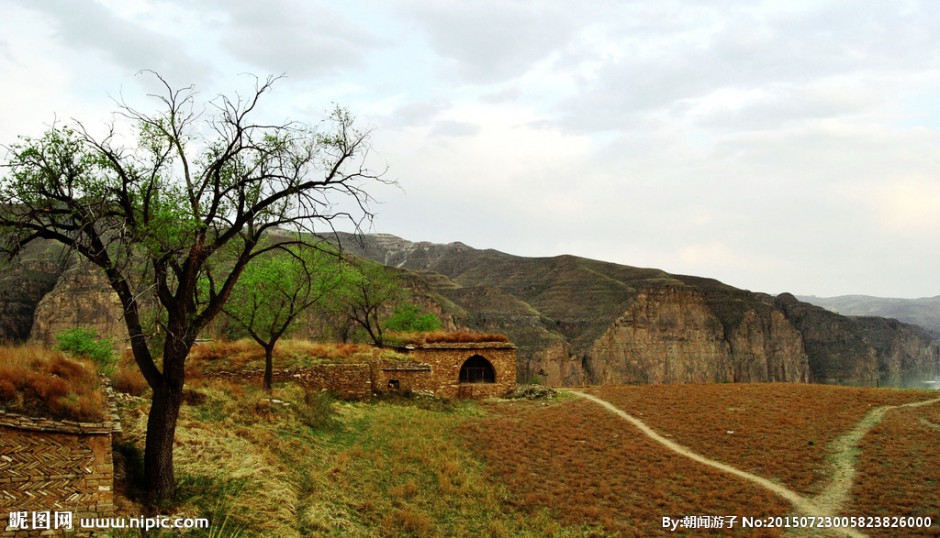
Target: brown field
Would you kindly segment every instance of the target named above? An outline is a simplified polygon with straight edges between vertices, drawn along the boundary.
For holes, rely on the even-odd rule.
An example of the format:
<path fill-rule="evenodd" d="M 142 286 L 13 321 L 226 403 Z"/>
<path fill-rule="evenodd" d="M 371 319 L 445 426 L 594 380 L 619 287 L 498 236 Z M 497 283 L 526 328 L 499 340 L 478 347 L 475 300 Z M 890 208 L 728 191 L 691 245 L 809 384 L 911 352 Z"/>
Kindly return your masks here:
<path fill-rule="evenodd" d="M 630 423 L 593 402 L 563 394 L 550 401 L 489 400 L 485 402 L 398 398 L 333 403 L 324 393 L 308 392 L 293 383 L 276 383 L 273 398 L 259 388 L 207 377 L 194 380 L 181 414 L 176 457 L 182 492 L 176 512 L 213 517 L 215 535 L 262 536 L 489 536 L 494 537 L 779 536 L 778 529 L 743 529 L 739 518 L 794 515 L 790 502 L 751 482 L 686 458 L 649 439 Z M 662 434 L 702 454 L 784 483 L 803 477 L 806 490 L 822 490 L 834 478 L 827 444 L 855 426 L 871 408 L 938 397 L 937 393 L 797 385 L 741 384 L 625 387 L 595 387 L 590 390 L 647 422 Z M 937 486 L 940 482 L 940 404 L 891 410 L 859 443 L 856 480 L 848 502 L 838 504 L 838 514 L 848 516 L 910 515 L 935 518 L 930 529 L 862 530 L 872 536 L 940 536 Z M 734 529 L 668 531 L 662 528 L 662 516 L 739 516 Z M 125 442 L 142 449 L 146 399 L 123 409 Z M 140 508 L 132 505 L 119 513 L 138 513 Z M 829 536 L 821 531 L 797 536 Z"/>
<path fill-rule="evenodd" d="M 704 456 L 720 461 L 773 480 L 804 494 L 817 494 L 828 479 L 829 442 L 848 431 L 872 409 L 885 405 L 896 405 L 937 397 L 936 392 L 791 384 L 691 384 L 685 385 L 619 386 L 593 387 L 585 391 L 608 401 L 645 422 L 660 433 Z"/>
<path fill-rule="evenodd" d="M 890 410 L 880 425 L 874 428 L 861 442 L 856 483 L 851 492 L 854 502 L 845 513 L 872 516 L 931 516 L 934 523 L 930 529 L 866 529 L 866 533 L 872 536 L 892 537 L 902 533 L 907 536 L 940 536 L 940 403 L 927 406 Z"/>
<path fill-rule="evenodd" d="M 787 502 L 745 481 L 710 468 L 670 452 L 641 434 L 625 421 L 589 402 L 570 400 L 550 405 L 535 402 L 489 404 L 487 408 L 493 416 L 465 423 L 461 430 L 469 447 L 482 457 L 493 480 L 506 485 L 514 495 L 515 508 L 522 510 L 548 509 L 568 525 L 601 525 L 603 535 L 644 536 L 664 533 L 661 516 L 706 515 L 737 515 L 760 516 L 785 515 L 791 511 Z M 732 531 L 725 530 L 726 535 L 768 535 L 737 528 Z"/>

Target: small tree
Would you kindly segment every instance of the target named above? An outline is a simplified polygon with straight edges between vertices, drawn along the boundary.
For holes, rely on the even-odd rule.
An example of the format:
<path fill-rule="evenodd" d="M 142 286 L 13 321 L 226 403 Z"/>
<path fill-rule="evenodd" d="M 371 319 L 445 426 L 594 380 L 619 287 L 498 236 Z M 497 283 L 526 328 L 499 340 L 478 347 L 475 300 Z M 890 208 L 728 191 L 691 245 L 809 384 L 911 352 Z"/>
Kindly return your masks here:
<path fill-rule="evenodd" d="M 273 351 L 278 340 L 292 329 L 299 315 L 317 303 L 338 287 L 343 277 L 343 265 L 337 254 L 324 244 L 313 248 L 285 247 L 272 250 L 257 258 L 254 263 L 246 267 L 222 311 L 265 350 L 265 368 L 262 385 L 268 391 L 272 389 L 273 366 Z"/>
<path fill-rule="evenodd" d="M 389 269 L 375 262 L 360 260 L 350 266 L 351 270 L 333 300 L 336 307 L 342 309 L 349 322 L 362 328 L 376 346 L 384 346 L 383 329 L 383 320 L 390 310 L 404 298 L 404 291 L 398 279 Z"/>
<path fill-rule="evenodd" d="M 6 252 L 14 254 L 36 239 L 58 240 L 103 270 L 120 301 L 135 361 L 153 391 L 144 458 L 144 488 L 151 501 L 167 499 L 175 494 L 173 446 L 185 379 L 185 362 L 196 337 L 222 310 L 243 272 L 259 257 L 276 247 L 263 240 L 269 231 L 279 228 L 314 233 L 315 223 L 331 228 L 337 219 L 349 218 L 356 227 L 371 216 L 363 184 L 382 179 L 361 164 L 368 145 L 368 134 L 355 130 L 351 114 L 336 107 L 320 129 L 294 122 L 280 124 L 258 123 L 253 119 L 261 98 L 270 91 L 276 79 L 258 80 L 249 96 L 221 97 L 198 106 L 193 88 L 175 89 L 157 74 L 165 92 L 155 96 L 160 105 L 156 113 L 146 113 L 120 102 L 117 119 L 130 121 L 137 134 L 136 143 L 126 144 L 113 125 L 103 137 L 93 135 L 80 123 L 53 126 L 39 139 L 23 138 L 8 148 L 7 173 L 0 178 L 0 228 Z M 145 327 L 147 297 L 152 297 L 161 338 L 160 362 L 150 348 Z M 337 196 L 348 198 L 348 206 L 335 206 Z"/>

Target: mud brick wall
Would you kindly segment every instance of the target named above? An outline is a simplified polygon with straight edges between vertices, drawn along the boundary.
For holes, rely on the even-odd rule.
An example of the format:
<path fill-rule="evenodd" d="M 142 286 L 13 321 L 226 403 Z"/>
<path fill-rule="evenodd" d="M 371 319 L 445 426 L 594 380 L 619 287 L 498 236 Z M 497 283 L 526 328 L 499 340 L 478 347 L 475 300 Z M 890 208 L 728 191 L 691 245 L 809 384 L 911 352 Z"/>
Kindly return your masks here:
<path fill-rule="evenodd" d="M 34 536 L 38 531 L 14 531 L 8 528 L 8 513 L 23 511 L 71 511 L 77 528 L 78 518 L 113 515 L 113 481 L 112 430 L 119 431 L 114 422 L 89 423 L 28 417 L 0 410 L 0 519 L 0 536 Z"/>

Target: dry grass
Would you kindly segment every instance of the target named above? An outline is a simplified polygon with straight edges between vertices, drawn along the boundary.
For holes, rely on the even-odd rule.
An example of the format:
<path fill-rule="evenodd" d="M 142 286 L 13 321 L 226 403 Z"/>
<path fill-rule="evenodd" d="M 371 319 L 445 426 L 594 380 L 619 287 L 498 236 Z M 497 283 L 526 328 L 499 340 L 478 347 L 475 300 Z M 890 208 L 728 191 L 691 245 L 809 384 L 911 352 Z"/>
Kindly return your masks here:
<path fill-rule="evenodd" d="M 50 351 L 37 346 L 0 346 L 0 405 L 12 412 L 35 416 L 82 421 L 101 421 L 107 417 L 107 403 L 98 378 L 96 369 L 93 364 L 69 358 L 61 352 Z"/>
<path fill-rule="evenodd" d="M 882 423 L 869 432 L 860 445 L 855 486 L 850 493 L 855 502 L 843 512 L 847 514 L 862 514 L 870 516 L 901 516 L 930 517 L 934 520 L 931 528 L 909 529 L 865 529 L 870 536 L 940 536 L 940 450 L 940 403 L 927 406 L 891 410 L 885 416 Z"/>
<path fill-rule="evenodd" d="M 144 394 L 149 387 L 134 359 L 131 351 L 127 350 L 121 357 L 109 378 L 114 390 L 135 396 L 140 396 Z"/>
<path fill-rule="evenodd" d="M 205 378 L 189 387 L 203 396 L 196 405 L 183 405 L 178 429 L 175 460 L 181 495 L 179 505 L 168 509 L 168 513 L 213 517 L 213 528 L 222 524 L 243 536 L 363 536 L 442 536 L 569 537 L 589 535 L 589 528 L 567 526 L 551 519 L 544 510 L 514 511 L 508 490 L 488 476 L 480 462 L 456 440 L 455 430 L 463 421 L 475 419 L 475 403 L 459 404 L 447 412 L 386 403 L 334 402 L 335 418 L 322 427 L 308 428 L 302 409 L 307 395 L 294 384 L 275 384 L 272 401 L 261 389 Z M 146 419 L 147 401 L 141 398 L 137 404 L 123 408 L 125 439 L 142 450 Z"/>
<path fill-rule="evenodd" d="M 770 516 L 786 514 L 791 510 L 787 502 L 747 482 L 669 452 L 614 415 L 589 402 L 569 400 L 555 406 L 532 402 L 504 403 L 491 408 L 496 416 L 466 424 L 462 430 L 467 443 L 484 458 L 494 479 L 507 485 L 515 495 L 514 506 L 521 511 L 546 509 L 566 524 L 600 524 L 605 535 L 642 536 L 669 534 L 661 526 L 661 516 L 706 515 Z M 741 529 L 726 532 L 737 536 Z"/>
<path fill-rule="evenodd" d="M 480 333 L 468 331 L 433 331 L 431 332 L 407 333 L 391 333 L 387 336 L 389 341 L 401 345 L 418 345 L 440 343 L 486 343 L 497 342 L 502 343 L 509 342 L 509 338 L 506 335 L 494 333 Z"/>
<path fill-rule="evenodd" d="M 383 359 L 392 360 L 402 360 L 401 354 L 363 344 L 317 343 L 304 340 L 284 339 L 278 342 L 274 350 L 273 363 L 275 368 L 300 368 L 317 364 L 332 363 L 360 363 Z M 246 339 L 235 341 L 215 341 L 193 347 L 189 355 L 187 375 L 194 370 L 207 371 L 225 371 L 262 370 L 264 366 L 264 350 L 254 341 Z"/>
<path fill-rule="evenodd" d="M 771 479 L 802 493 L 818 494 L 828 478 L 830 452 L 828 445 L 840 435 L 847 432 L 873 408 L 928 399 L 932 392 L 793 384 L 713 384 L 705 385 L 612 386 L 591 388 L 587 391 L 604 399 L 642 420 L 660 433 L 701 454 Z"/>

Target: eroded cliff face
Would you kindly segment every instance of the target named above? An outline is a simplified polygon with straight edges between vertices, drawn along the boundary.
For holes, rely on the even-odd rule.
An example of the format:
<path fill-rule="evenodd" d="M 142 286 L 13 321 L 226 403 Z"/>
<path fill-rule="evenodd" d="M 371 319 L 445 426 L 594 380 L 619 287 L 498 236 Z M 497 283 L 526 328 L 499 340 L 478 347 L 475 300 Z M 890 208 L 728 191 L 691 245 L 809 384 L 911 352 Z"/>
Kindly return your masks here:
<path fill-rule="evenodd" d="M 820 383 L 831 383 L 876 384 L 879 377 L 879 352 L 869 343 L 862 328 L 852 319 L 800 301 L 790 294 L 782 294 L 776 298 L 775 305 L 782 310 L 786 317 L 801 333 L 809 360 L 811 376 L 810 381 Z M 906 339 L 903 334 L 896 332 L 890 337 L 899 341 Z"/>
<path fill-rule="evenodd" d="M 613 323 L 591 349 L 591 381 L 595 383 L 663 383 L 758 382 L 774 381 L 803 382 L 808 381 L 808 358 L 804 352 L 801 335 L 785 318 L 781 311 L 769 310 L 746 310 L 733 327 L 725 327 L 706 300 L 703 292 L 684 288 L 646 289 L 638 294 L 627 312 Z"/>
<path fill-rule="evenodd" d="M 646 289 L 638 294 L 629 307 L 592 346 L 586 366 L 589 380 L 596 384 L 625 383 L 657 384 L 666 383 L 705 383 L 731 380 L 733 376 L 729 344 L 724 340 L 721 323 L 705 304 L 702 294 L 690 290 L 673 288 Z"/>
<path fill-rule="evenodd" d="M 65 261 L 62 248 L 49 241 L 37 241 L 27 246 L 16 260 L 0 262 L 0 342 L 18 342 L 26 340 L 29 336 L 37 303 L 54 287 L 64 269 Z"/>
<path fill-rule="evenodd" d="M 809 360 L 804 348 L 802 335 L 786 318 L 781 311 L 771 310 L 762 316 L 753 310 L 748 310 L 744 315 L 739 325 L 731 329 L 729 339 L 734 382 L 809 382 Z"/>
<path fill-rule="evenodd" d="M 931 376 L 940 375 L 940 361 L 938 361 L 940 342 L 933 339 L 933 334 L 924 328 L 904 323 L 894 319 L 877 317 L 852 317 L 851 319 L 863 329 L 866 339 L 875 350 L 878 358 L 879 373 L 881 378 L 902 376 L 908 372 L 921 373 Z"/>
<path fill-rule="evenodd" d="M 111 289 L 103 272 L 88 262 L 76 262 L 62 274 L 52 289 L 39 302 L 35 309 L 30 339 L 51 346 L 55 345 L 57 335 L 66 330 L 78 327 L 94 329 L 100 337 L 111 339 L 118 348 L 123 347 L 129 338 L 123 319 L 123 311 L 116 293 Z"/>

